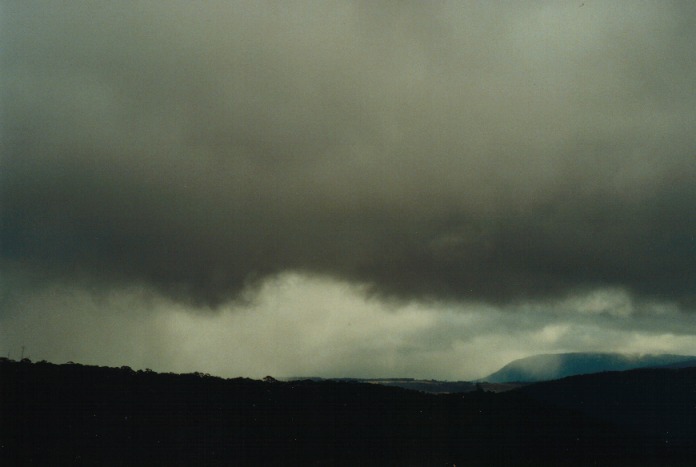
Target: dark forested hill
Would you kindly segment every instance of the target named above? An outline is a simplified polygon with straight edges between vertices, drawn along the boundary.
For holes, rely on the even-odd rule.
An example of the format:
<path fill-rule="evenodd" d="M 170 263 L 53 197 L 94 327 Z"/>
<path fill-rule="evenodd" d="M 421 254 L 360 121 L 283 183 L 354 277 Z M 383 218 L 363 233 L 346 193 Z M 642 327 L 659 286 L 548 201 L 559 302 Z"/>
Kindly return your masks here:
<path fill-rule="evenodd" d="M 596 373 L 606 371 L 620 371 L 641 368 L 666 366 L 670 365 L 679 366 L 694 366 L 696 362 L 696 357 L 668 354 L 646 355 L 627 355 L 616 353 L 562 353 L 537 355 L 513 361 L 499 370 L 481 380 L 493 383 L 522 382 L 532 382 L 547 381 L 575 375 Z"/>
<path fill-rule="evenodd" d="M 546 405 L 578 411 L 589 417 L 606 421 L 660 440 L 664 445 L 689 445 L 692 449 L 696 449 L 696 367 L 679 369 L 660 368 L 656 369 L 642 369 L 619 372 L 610 372 L 570 377 L 559 380 L 529 385 L 517 390 Z"/>
<path fill-rule="evenodd" d="M 178 375 L 77 365 L 60 365 L 0 360 L 0 465 L 443 465 L 589 465 L 637 463 L 660 465 L 691 461 L 693 444 L 685 436 L 693 426 L 679 418 L 674 442 L 666 446 L 662 430 L 670 426 L 669 416 L 659 422 L 660 431 L 635 429 L 641 426 L 566 403 L 550 385 L 535 392 L 527 389 L 495 394 L 481 390 L 463 394 L 434 395 L 381 385 L 330 381 L 321 382 L 305 381 L 283 382 L 217 378 L 199 374 Z M 679 397 L 671 399 L 670 413 L 686 402 L 686 386 L 696 382 L 690 370 L 670 370 L 662 375 L 665 388 L 677 383 Z M 647 414 L 664 408 L 664 392 L 655 393 L 660 399 L 651 398 L 650 378 L 641 377 L 630 383 L 615 385 L 617 391 L 636 391 L 637 387 L 646 383 L 642 409 Z M 691 410 L 693 398 L 682 408 Z M 671 382 L 682 377 L 683 383 Z"/>

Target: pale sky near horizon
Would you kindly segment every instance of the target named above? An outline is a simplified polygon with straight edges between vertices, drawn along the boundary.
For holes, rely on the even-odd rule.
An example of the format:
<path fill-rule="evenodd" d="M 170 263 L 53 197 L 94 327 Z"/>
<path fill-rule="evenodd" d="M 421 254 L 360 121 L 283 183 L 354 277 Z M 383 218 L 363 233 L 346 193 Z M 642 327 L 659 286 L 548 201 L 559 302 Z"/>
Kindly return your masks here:
<path fill-rule="evenodd" d="M 473 379 L 490 373 L 511 360 L 536 353 L 591 351 L 696 354 L 696 20 L 696 5 L 686 1 L 483 2 L 309 1 L 266 2 L 186 1 L 0 2 L 0 354 L 18 357 L 23 345 L 30 358 L 178 371 L 200 371 L 227 376 L 332 376 Z"/>

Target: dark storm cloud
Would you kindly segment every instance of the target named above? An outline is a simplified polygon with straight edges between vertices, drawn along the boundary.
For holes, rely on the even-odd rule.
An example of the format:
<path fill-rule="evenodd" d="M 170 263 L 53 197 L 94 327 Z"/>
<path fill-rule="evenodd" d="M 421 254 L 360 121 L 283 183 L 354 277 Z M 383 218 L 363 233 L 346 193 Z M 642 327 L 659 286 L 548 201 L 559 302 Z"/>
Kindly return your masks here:
<path fill-rule="evenodd" d="M 2 262 L 5 271 L 30 270 L 40 277 L 105 285 L 145 284 L 175 298 L 199 304 L 217 305 L 270 275 L 290 270 L 324 274 L 371 285 L 375 293 L 398 297 L 519 301 L 602 287 L 622 287 L 637 295 L 693 305 L 696 282 L 696 111 L 693 9 L 688 3 L 555 5 L 514 3 L 493 6 L 455 2 L 424 6 L 398 2 L 281 2 L 93 2 L 87 3 L 7 2 L 2 13 L 2 157 L 0 167 Z"/>

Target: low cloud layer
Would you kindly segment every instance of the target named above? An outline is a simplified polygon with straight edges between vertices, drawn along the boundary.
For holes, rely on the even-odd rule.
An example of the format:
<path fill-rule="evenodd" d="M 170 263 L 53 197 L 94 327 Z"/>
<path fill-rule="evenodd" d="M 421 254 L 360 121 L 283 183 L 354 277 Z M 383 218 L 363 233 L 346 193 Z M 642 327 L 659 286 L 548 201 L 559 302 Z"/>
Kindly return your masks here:
<path fill-rule="evenodd" d="M 3 104 L 0 167 L 0 259 L 4 277 L 22 277 L 23 284 L 67 284 L 98 291 L 145 287 L 184 305 L 219 306 L 287 270 L 357 283 L 370 294 L 409 300 L 471 300 L 505 305 L 563 299 L 595 290 L 616 290 L 644 303 L 662 302 L 693 310 L 696 290 L 696 112 L 695 9 L 688 1 L 626 4 L 585 1 L 583 5 L 515 2 L 509 4 L 380 2 L 98 2 L 63 4 L 27 1 L 2 4 L 0 90 Z"/>
<path fill-rule="evenodd" d="M 227 377 L 302 376 L 344 377 L 411 377 L 429 379 L 472 380 L 489 374 L 515 359 L 535 354 L 576 351 L 612 351 L 632 353 L 671 353 L 696 355 L 696 314 L 687 314 L 665 309 L 662 315 L 643 313 L 624 303 L 633 314 L 615 315 L 597 303 L 625 302 L 625 295 L 607 291 L 544 307 L 519 309 L 514 313 L 491 306 L 471 305 L 426 306 L 415 304 L 386 307 L 378 300 L 366 299 L 362 291 L 349 284 L 287 273 L 263 285 L 254 304 L 222 306 L 218 313 L 194 313 L 187 307 L 136 288 L 121 290 L 118 294 L 96 295 L 80 289 L 55 285 L 30 294 L 0 318 L 0 353 L 18 359 L 24 346 L 24 356 L 36 361 L 45 359 L 59 363 L 73 361 L 82 363 L 179 372 L 199 371 Z"/>

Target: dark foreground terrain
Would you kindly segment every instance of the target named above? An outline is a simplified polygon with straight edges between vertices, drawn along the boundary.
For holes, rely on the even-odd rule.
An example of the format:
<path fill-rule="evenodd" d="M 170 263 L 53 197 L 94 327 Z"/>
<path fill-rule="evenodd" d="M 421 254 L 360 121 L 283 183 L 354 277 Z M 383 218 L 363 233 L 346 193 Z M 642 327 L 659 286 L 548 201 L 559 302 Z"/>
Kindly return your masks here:
<path fill-rule="evenodd" d="M 692 465 L 696 458 L 696 369 L 639 370 L 574 377 L 496 394 L 480 390 L 464 394 L 431 394 L 372 384 L 328 381 L 304 381 L 284 382 L 218 378 L 200 374 L 178 375 L 69 364 L 0 361 L 0 465 L 454 465 Z"/>

